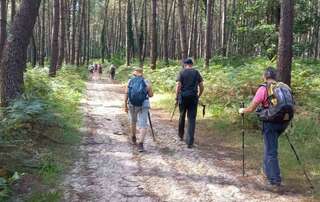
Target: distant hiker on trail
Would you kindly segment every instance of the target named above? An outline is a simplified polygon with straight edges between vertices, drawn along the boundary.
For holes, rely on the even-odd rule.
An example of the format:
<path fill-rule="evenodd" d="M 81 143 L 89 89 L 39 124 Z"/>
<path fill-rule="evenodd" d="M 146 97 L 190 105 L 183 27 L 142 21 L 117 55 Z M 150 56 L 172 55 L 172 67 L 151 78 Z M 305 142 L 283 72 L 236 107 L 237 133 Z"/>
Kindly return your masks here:
<path fill-rule="evenodd" d="M 113 81 L 115 78 L 116 68 L 114 64 L 111 64 L 109 71 L 110 77 Z"/>
<path fill-rule="evenodd" d="M 143 74 L 143 68 L 135 68 L 133 72 L 133 76 L 128 82 L 125 95 L 125 113 L 129 113 L 129 117 L 131 125 L 131 133 L 132 133 L 130 137 L 133 144 L 138 143 L 138 151 L 143 153 L 144 147 L 143 143 L 147 132 L 148 124 L 148 116 L 150 105 L 149 97 L 152 97 L 153 95 L 152 87 L 150 82 L 144 79 Z M 138 127 L 140 133 L 137 137 L 136 129 Z"/>
<path fill-rule="evenodd" d="M 192 59 L 187 59 L 183 62 L 184 64 L 184 69 L 181 70 L 177 78 L 176 93 L 176 101 L 179 105 L 180 116 L 179 121 L 179 129 L 178 134 L 182 142 L 184 137 L 185 121 L 186 113 L 188 117 L 188 125 L 186 142 L 188 146 L 188 148 L 192 148 L 194 141 L 194 137 L 196 121 L 198 103 L 201 96 L 204 90 L 203 79 L 199 72 L 193 68 L 193 63 Z"/>
<path fill-rule="evenodd" d="M 264 139 L 264 150 L 263 169 L 263 173 L 266 177 L 268 181 L 268 185 L 272 188 L 278 188 L 281 184 L 281 179 L 278 156 L 278 138 L 285 130 L 293 117 L 294 109 L 294 101 L 291 92 L 291 90 L 286 84 L 276 81 L 276 70 L 271 67 L 266 69 L 263 75 L 264 83 L 258 89 L 255 96 L 252 101 L 248 108 L 240 108 L 239 111 L 240 114 L 244 114 L 254 112 L 258 107 L 257 113 L 259 117 L 263 122 L 262 131 Z"/>
<path fill-rule="evenodd" d="M 98 64 L 98 68 L 99 74 L 102 74 L 103 73 L 103 69 L 101 64 Z"/>

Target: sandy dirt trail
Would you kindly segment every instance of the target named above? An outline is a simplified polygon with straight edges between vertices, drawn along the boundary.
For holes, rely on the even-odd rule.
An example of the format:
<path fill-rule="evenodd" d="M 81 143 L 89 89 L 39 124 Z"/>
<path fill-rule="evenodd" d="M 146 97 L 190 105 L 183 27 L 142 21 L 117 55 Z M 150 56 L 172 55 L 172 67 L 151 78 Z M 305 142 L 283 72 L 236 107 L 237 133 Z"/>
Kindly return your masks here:
<path fill-rule="evenodd" d="M 73 167 L 64 179 L 63 187 L 64 191 L 64 201 L 112 201 L 116 202 L 129 201 L 170 201 L 174 202 L 211 201 L 294 201 L 305 201 L 305 197 L 291 193 L 278 194 L 264 190 L 255 183 L 251 183 L 246 180 L 241 180 L 240 173 L 236 174 L 221 166 L 222 161 L 218 167 L 214 152 L 210 155 L 203 155 L 199 148 L 187 149 L 184 143 L 179 141 L 176 134 L 177 129 L 172 125 L 168 124 L 153 110 L 154 126 L 158 140 L 154 143 L 150 135 L 146 139 L 145 147 L 147 151 L 141 154 L 137 152 L 135 147 L 128 142 L 127 116 L 122 110 L 123 98 L 123 86 L 116 84 L 112 84 L 107 78 L 99 81 L 90 81 L 87 85 L 87 96 L 83 103 L 83 109 L 86 115 L 86 133 L 79 148 L 80 158 L 75 162 Z"/>

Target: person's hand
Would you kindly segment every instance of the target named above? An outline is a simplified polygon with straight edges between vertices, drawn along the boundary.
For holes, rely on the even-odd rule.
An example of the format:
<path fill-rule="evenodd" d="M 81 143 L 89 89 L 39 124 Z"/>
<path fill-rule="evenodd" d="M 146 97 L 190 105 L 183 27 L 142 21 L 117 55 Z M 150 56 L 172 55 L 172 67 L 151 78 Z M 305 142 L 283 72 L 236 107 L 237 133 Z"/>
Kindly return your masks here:
<path fill-rule="evenodd" d="M 129 110 L 128 108 L 128 105 L 125 105 L 125 106 L 124 110 L 127 114 Z"/>
<path fill-rule="evenodd" d="M 240 108 L 239 110 L 239 114 L 244 114 L 244 112 L 245 108 Z"/>

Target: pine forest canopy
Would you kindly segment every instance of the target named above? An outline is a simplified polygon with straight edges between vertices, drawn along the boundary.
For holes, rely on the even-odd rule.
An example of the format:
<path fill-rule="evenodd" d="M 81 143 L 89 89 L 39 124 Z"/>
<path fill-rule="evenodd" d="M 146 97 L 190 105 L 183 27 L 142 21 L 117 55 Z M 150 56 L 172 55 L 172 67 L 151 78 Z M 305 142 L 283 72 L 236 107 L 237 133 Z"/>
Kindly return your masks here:
<path fill-rule="evenodd" d="M 91 0 L 3 0 L 0 4 L 1 9 L 0 38 L 0 50 L 4 50 L 2 54 L 1 77 L 1 92 L 2 102 L 6 103 L 21 93 L 23 86 L 23 72 L 25 68 L 25 62 L 16 63 L 4 60 L 7 56 L 15 57 L 14 52 L 17 47 L 10 43 L 13 39 L 30 41 L 28 48 L 20 51 L 26 51 L 25 58 L 34 66 L 44 66 L 47 60 L 50 64 L 50 75 L 54 76 L 58 68 L 64 63 L 77 65 L 86 64 L 93 58 L 109 59 L 116 57 L 126 58 L 127 65 L 131 64 L 133 58 L 138 59 L 142 65 L 146 58 L 150 58 L 151 68 L 156 68 L 157 60 L 163 60 L 167 63 L 171 60 L 179 60 L 187 57 L 204 58 L 208 67 L 210 58 L 217 56 L 248 56 L 252 57 L 261 56 L 274 60 L 278 57 L 278 65 L 282 73 L 281 79 L 290 84 L 291 54 L 291 46 L 294 57 L 298 57 L 319 59 L 320 55 L 319 27 L 320 23 L 320 0 L 280 0 L 257 0 L 251 1 L 233 0 Z M 29 21 L 30 27 L 23 27 L 22 21 Z M 12 71 L 7 71 L 7 64 L 15 66 Z M 31 4 L 41 6 L 32 8 Z M 20 16 L 27 15 L 27 20 Z M 14 77 L 18 71 L 19 78 Z M 20 24 L 23 28 L 17 31 Z M 7 87 L 14 84 L 15 88 Z M 22 5 L 27 10 L 23 12 Z"/>

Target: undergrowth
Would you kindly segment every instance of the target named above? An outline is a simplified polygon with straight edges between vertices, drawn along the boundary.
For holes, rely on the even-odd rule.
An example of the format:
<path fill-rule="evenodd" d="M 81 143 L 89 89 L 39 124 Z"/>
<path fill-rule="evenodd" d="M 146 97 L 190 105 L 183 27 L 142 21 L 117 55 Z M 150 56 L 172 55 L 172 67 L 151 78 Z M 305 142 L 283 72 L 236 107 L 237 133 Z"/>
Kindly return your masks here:
<path fill-rule="evenodd" d="M 32 193 L 15 193 L 15 189 L 11 190 L 13 183 L 9 179 L 13 177 L 12 173 L 18 173 L 22 176 L 26 175 L 39 176 L 42 186 L 50 186 L 56 183 L 61 172 L 66 165 L 70 160 L 68 155 L 71 155 L 70 145 L 80 141 L 79 129 L 82 125 L 82 115 L 79 109 L 80 101 L 84 93 L 87 76 L 87 71 L 85 67 L 78 68 L 71 66 L 66 66 L 59 70 L 55 78 L 48 77 L 48 68 L 29 68 L 25 74 L 25 79 L 24 94 L 14 101 L 7 107 L 1 109 L 0 134 L 0 144 L 3 150 L 0 150 L 0 159 L 2 163 L 0 166 L 0 201 L 7 199 L 11 196 L 22 194 L 22 197 L 29 196 L 32 202 L 34 197 Z M 61 195 L 57 193 L 55 194 L 43 192 L 41 196 L 48 196 L 56 198 Z M 35 198 L 39 199 L 40 196 L 36 194 Z M 1 176 L 1 170 L 5 171 Z"/>
<path fill-rule="evenodd" d="M 266 67 L 277 65 L 264 58 L 216 58 L 211 61 L 209 69 L 204 69 L 202 59 L 196 62 L 195 68 L 199 70 L 204 77 L 205 91 L 201 101 L 207 105 L 207 119 L 210 119 L 209 127 L 213 136 L 222 136 L 225 143 L 233 145 L 235 149 L 240 149 L 240 118 L 237 112 L 241 102 L 243 101 L 248 105 L 253 97 L 256 90 L 262 82 L 262 73 Z M 319 128 L 320 118 L 320 110 L 319 106 L 320 100 L 320 62 L 314 61 L 296 59 L 293 64 L 292 73 L 292 86 L 297 105 L 297 111 L 296 116 L 293 122 L 293 128 L 290 136 L 310 174 L 316 187 L 316 195 L 320 194 L 320 161 L 319 157 L 320 149 L 320 132 Z M 174 90 L 176 77 L 181 68 L 181 64 L 175 61 L 171 61 L 167 67 L 163 62 L 158 62 L 157 69 L 153 71 L 147 65 L 145 68 L 145 77 L 150 80 L 156 93 L 152 104 L 171 112 L 174 102 Z M 263 146 L 259 129 L 261 124 L 255 115 L 251 114 L 246 117 L 246 130 L 247 135 L 246 142 L 248 149 L 248 161 L 251 168 L 259 169 L 261 164 L 261 157 L 263 150 Z M 291 184 L 306 187 L 305 181 L 300 169 L 288 144 L 283 136 L 280 140 L 280 151 L 281 165 L 284 177 Z M 130 77 L 132 69 L 125 66 L 121 66 L 118 72 L 117 78 L 124 82 Z"/>

